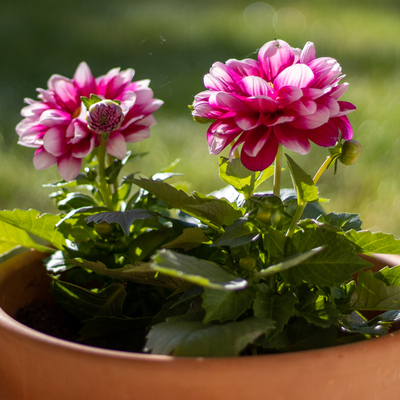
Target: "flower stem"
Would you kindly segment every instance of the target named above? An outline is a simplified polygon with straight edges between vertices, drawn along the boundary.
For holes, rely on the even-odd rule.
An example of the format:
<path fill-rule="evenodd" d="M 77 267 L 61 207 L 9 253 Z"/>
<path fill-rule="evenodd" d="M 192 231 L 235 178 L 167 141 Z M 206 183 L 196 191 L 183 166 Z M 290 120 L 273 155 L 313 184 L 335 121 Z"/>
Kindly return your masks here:
<path fill-rule="evenodd" d="M 306 202 L 302 204 L 299 204 L 291 222 L 290 226 L 286 234 L 286 236 L 291 238 L 293 235 L 297 225 L 297 223 L 301 218 L 305 208 L 307 204 L 307 202 Z"/>
<path fill-rule="evenodd" d="M 114 210 L 113 204 L 111 198 L 111 194 L 109 188 L 109 186 L 106 181 L 105 171 L 106 165 L 105 167 L 106 149 L 106 139 L 101 135 L 101 142 L 98 153 L 99 173 L 99 189 L 103 199 L 105 206 L 111 210 Z"/>
<path fill-rule="evenodd" d="M 273 195 L 280 196 L 281 175 L 282 165 L 282 146 L 279 142 L 277 153 L 275 160 L 274 178 L 273 185 Z"/>
<path fill-rule="evenodd" d="M 313 179 L 314 186 L 316 184 L 323 173 L 331 163 L 337 156 L 338 155 L 330 155 L 332 156 L 328 156 L 315 175 Z"/>
<path fill-rule="evenodd" d="M 292 237 L 293 235 L 298 222 L 301 218 L 305 208 L 308 202 L 304 202 L 299 204 L 298 205 L 295 215 L 294 215 L 290 226 L 286 234 L 287 237 Z M 331 163 L 337 156 L 338 155 L 330 155 L 332 156 L 328 156 L 315 175 L 313 179 L 314 186 L 316 184 L 323 173 Z"/>

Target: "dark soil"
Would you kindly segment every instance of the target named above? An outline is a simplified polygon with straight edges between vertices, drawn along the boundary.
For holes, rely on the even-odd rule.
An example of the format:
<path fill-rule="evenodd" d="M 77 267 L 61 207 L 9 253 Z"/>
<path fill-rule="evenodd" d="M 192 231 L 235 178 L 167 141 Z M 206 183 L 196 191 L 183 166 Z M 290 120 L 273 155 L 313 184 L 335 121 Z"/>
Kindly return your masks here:
<path fill-rule="evenodd" d="M 46 303 L 38 300 L 20 309 L 16 317 L 16 320 L 25 325 L 31 328 L 46 334 L 62 339 L 72 341 L 76 341 L 78 337 L 78 332 L 82 326 L 80 321 L 67 314 L 58 304 L 51 307 Z"/>

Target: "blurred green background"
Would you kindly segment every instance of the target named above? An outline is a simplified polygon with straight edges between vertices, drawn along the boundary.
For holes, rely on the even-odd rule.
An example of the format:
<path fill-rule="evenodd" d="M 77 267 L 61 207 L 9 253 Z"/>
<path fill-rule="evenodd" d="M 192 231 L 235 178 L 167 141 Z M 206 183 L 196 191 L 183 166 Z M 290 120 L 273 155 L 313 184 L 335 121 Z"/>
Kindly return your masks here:
<path fill-rule="evenodd" d="M 71 78 L 79 62 L 86 60 L 95 76 L 103 75 L 113 67 L 136 69 L 136 79 L 149 79 L 156 98 L 164 99 L 165 104 L 155 115 L 158 125 L 153 128 L 151 139 L 131 146 L 134 152 L 151 151 L 150 155 L 129 166 L 130 172 L 140 171 L 149 176 L 178 158 L 182 159 L 175 171 L 186 174 L 178 180 L 188 182 L 187 189 L 206 193 L 222 187 L 223 183 L 218 176 L 218 157 L 208 155 L 206 136 L 207 126 L 193 123 L 187 105 L 192 103 L 194 95 L 203 90 L 202 78 L 213 62 L 256 57 L 257 50 L 266 42 L 275 38 L 283 39 L 293 46 L 302 48 L 307 41 L 314 41 L 318 56 L 330 56 L 339 60 L 350 86 L 343 99 L 356 104 L 357 110 L 349 116 L 354 129 L 354 137 L 363 145 L 362 155 L 354 166 L 339 166 L 336 176 L 328 169 L 319 182 L 320 196 L 332 200 L 324 206 L 329 211 L 361 213 L 365 228 L 400 234 L 400 137 L 400 73 L 400 2 L 396 0 L 323 0 L 305 1 L 271 0 L 261 3 L 248 0 L 94 0 L 2 0 L 0 7 L 0 209 L 33 208 L 43 211 L 55 211 L 47 196 L 52 189 L 42 189 L 41 184 L 58 181 L 59 177 L 55 168 L 36 172 L 32 164 L 33 149 L 16 146 L 15 126 L 21 119 L 19 114 L 25 97 L 36 98 L 36 87 L 46 88 L 48 78 L 55 73 Z M 308 156 L 290 155 L 312 176 L 328 154 L 326 149 L 319 149 L 314 146 Z M 268 190 L 272 186 L 268 181 L 261 189 Z M 285 178 L 285 185 L 290 186 L 290 180 Z"/>

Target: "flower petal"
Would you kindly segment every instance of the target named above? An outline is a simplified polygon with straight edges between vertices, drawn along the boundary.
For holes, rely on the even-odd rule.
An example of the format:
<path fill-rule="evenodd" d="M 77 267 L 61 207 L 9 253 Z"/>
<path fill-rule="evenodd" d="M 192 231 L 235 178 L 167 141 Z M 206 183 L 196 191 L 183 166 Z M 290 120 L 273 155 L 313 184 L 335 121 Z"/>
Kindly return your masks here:
<path fill-rule="evenodd" d="M 257 61 L 253 59 L 247 59 L 241 60 L 231 59 L 226 62 L 226 66 L 228 67 L 234 72 L 240 76 L 259 76 L 259 66 Z"/>
<path fill-rule="evenodd" d="M 300 88 L 292 86 L 286 86 L 284 87 L 283 87 L 279 90 L 277 95 L 276 100 L 279 101 L 279 105 L 281 108 L 285 107 L 289 104 L 298 100 L 303 96 L 303 92 Z"/>
<path fill-rule="evenodd" d="M 112 132 L 107 140 L 107 153 L 110 154 L 119 159 L 123 159 L 126 155 L 127 151 L 126 143 L 124 137 L 121 132 L 115 131 L 113 132 Z"/>
<path fill-rule="evenodd" d="M 274 162 L 277 152 L 279 143 L 273 133 L 272 128 L 258 127 L 253 132 L 249 132 L 241 152 L 241 160 L 244 166 L 250 170 L 255 171 L 262 171 L 268 167 Z"/>
<path fill-rule="evenodd" d="M 57 164 L 58 170 L 61 177 L 66 181 L 71 181 L 75 179 L 80 171 L 82 159 L 73 157 L 70 153 L 64 156 L 57 159 Z"/>
<path fill-rule="evenodd" d="M 72 146 L 66 142 L 65 134 L 65 129 L 57 127 L 54 127 L 49 129 L 46 133 L 43 138 L 43 142 L 44 148 L 47 152 L 54 155 L 54 156 L 59 157 L 67 153 Z"/>
<path fill-rule="evenodd" d="M 72 156 L 78 158 L 83 158 L 90 154 L 93 150 L 95 146 L 95 137 L 94 135 L 89 138 L 81 140 L 81 141 L 74 145 L 71 151 Z"/>
<path fill-rule="evenodd" d="M 210 95 L 209 104 L 213 107 L 217 107 L 222 109 L 231 110 L 236 111 L 234 112 L 252 111 L 250 107 L 246 105 L 245 101 L 241 100 L 239 97 L 228 93 L 220 92 L 215 92 Z"/>
<path fill-rule="evenodd" d="M 251 96 L 261 96 L 274 97 L 275 91 L 270 84 L 269 84 L 263 79 L 259 77 L 255 76 L 248 76 L 239 81 L 239 85 L 245 93 Z"/>
<path fill-rule="evenodd" d="M 90 97 L 90 94 L 95 94 L 97 90 L 96 85 L 95 79 L 92 74 L 90 69 L 86 62 L 81 62 L 78 67 L 74 75 L 73 81 L 78 89 L 80 96 Z"/>
<path fill-rule="evenodd" d="M 222 91 L 229 91 L 230 89 L 229 85 L 219 78 L 211 74 L 206 74 L 203 79 L 203 83 L 206 88 L 211 90 Z"/>
<path fill-rule="evenodd" d="M 59 125 L 65 125 L 69 124 L 71 120 L 71 116 L 66 112 L 60 110 L 50 109 L 45 111 L 41 114 L 41 115 L 38 122 L 42 125 L 46 126 L 51 127 Z"/>
<path fill-rule="evenodd" d="M 299 115 L 307 115 L 314 114 L 317 110 L 317 103 L 309 98 L 304 97 L 299 100 L 296 101 L 289 105 L 288 109 L 289 108 L 293 110 Z"/>
<path fill-rule="evenodd" d="M 53 75 L 49 81 L 49 87 L 53 89 L 58 99 L 62 104 L 71 114 L 75 112 L 75 110 L 79 108 L 81 103 L 81 100 L 78 94 L 77 90 L 72 81 L 68 79 L 58 75 Z"/>
<path fill-rule="evenodd" d="M 299 62 L 301 63 L 307 64 L 312 61 L 316 58 L 315 48 L 313 43 L 311 42 L 307 42 L 304 47 L 301 53 Z"/>
<path fill-rule="evenodd" d="M 291 124 L 293 126 L 300 129 L 314 129 L 319 127 L 328 122 L 330 117 L 330 113 L 328 108 L 323 106 L 318 106 L 317 110 L 314 114 L 310 115 L 306 115 L 300 116 L 294 120 Z"/>
<path fill-rule="evenodd" d="M 266 77 L 267 81 L 272 82 L 277 75 L 284 69 L 288 67 L 293 64 L 294 60 L 294 53 L 292 48 L 285 42 L 281 40 L 275 40 L 267 43 L 260 48 L 258 55 L 258 59 L 262 73 L 262 77 Z"/>
<path fill-rule="evenodd" d="M 33 157 L 33 161 L 34 167 L 38 170 L 42 170 L 50 167 L 56 163 L 57 159 L 54 155 L 50 154 L 42 147 L 38 149 L 37 150 Z"/>
<path fill-rule="evenodd" d="M 310 144 L 304 134 L 304 131 L 290 126 L 287 124 L 281 124 L 274 126 L 273 131 L 278 141 L 285 147 L 290 150 L 303 155 L 308 153 L 310 149 Z"/>
<path fill-rule="evenodd" d="M 336 115 L 337 117 L 342 116 L 354 111 L 357 108 L 351 103 L 342 101 L 338 101 L 338 104 L 340 108 L 340 110 Z"/>
<path fill-rule="evenodd" d="M 262 122 L 263 117 L 264 116 L 259 113 L 238 112 L 235 117 L 234 120 L 237 126 L 242 130 L 247 131 L 255 128 L 261 124 Z"/>
<path fill-rule="evenodd" d="M 274 81 L 274 88 L 279 91 L 279 89 L 288 86 L 292 86 L 300 88 L 306 87 L 314 80 L 314 75 L 311 69 L 307 65 L 303 64 L 296 64 L 285 69 L 278 75 Z"/>
<path fill-rule="evenodd" d="M 133 132 L 127 133 L 124 131 L 125 142 L 129 143 L 133 143 L 137 142 L 142 141 L 151 137 L 151 132 L 149 127 L 142 126 L 138 125 L 137 127 L 136 125 L 136 130 Z"/>

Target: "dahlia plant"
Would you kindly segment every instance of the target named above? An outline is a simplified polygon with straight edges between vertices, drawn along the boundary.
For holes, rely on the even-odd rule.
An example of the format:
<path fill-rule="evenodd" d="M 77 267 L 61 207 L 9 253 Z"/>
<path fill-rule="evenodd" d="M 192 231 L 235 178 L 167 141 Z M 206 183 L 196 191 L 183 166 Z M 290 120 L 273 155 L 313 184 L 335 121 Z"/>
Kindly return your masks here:
<path fill-rule="evenodd" d="M 5 254 L 19 246 L 46 252 L 45 265 L 52 277 L 51 294 L 77 322 L 76 340 L 81 343 L 116 349 L 188 356 L 228 356 L 282 352 L 336 345 L 383 335 L 400 316 L 400 266 L 373 271 L 368 257 L 376 253 L 400 254 L 400 242 L 391 235 L 362 230 L 359 214 L 325 213 L 320 205 L 317 183 L 325 171 L 339 163 L 351 166 L 360 155 L 361 147 L 352 137 L 352 128 L 346 115 L 356 108 L 350 103 L 339 100 L 346 88 L 338 61 L 328 57 L 316 58 L 314 45 L 308 42 L 302 50 L 290 47 L 285 41 L 274 40 L 261 47 L 257 59 L 231 60 L 215 63 L 204 79 L 206 90 L 197 95 L 191 108 L 195 122 L 210 123 L 207 133 L 210 154 L 218 154 L 231 143 L 228 157 L 219 158 L 219 175 L 228 186 L 207 196 L 197 192 L 187 194 L 166 182 L 175 175 L 170 166 L 148 178 L 134 174 L 118 179 L 124 166 L 137 155 L 127 151 L 126 144 L 147 138 L 155 121 L 152 115 L 162 104 L 148 87 L 148 81 L 132 82 L 133 70 L 112 70 L 103 77 L 94 79 L 86 63 L 80 64 L 72 80 L 56 75 L 50 78 L 47 91 L 39 89 L 39 101 L 27 100 L 29 105 L 22 110 L 23 121 L 17 126 L 20 144 L 35 148 L 34 165 L 38 170 L 56 164 L 63 180 L 50 185 L 57 190 L 51 195 L 59 210 L 58 214 L 45 214 L 32 210 L 0 211 L 0 248 Z M 294 189 L 281 189 L 283 148 L 302 154 L 310 152 L 310 142 L 329 148 L 327 157 L 312 178 L 289 155 L 285 154 Z M 257 192 L 259 184 L 269 185 L 269 191 Z M 38 243 L 30 234 L 41 237 L 50 245 Z M 88 194 L 72 191 L 78 187 L 89 190 Z M 365 311 L 373 311 L 376 315 L 369 320 Z"/>

